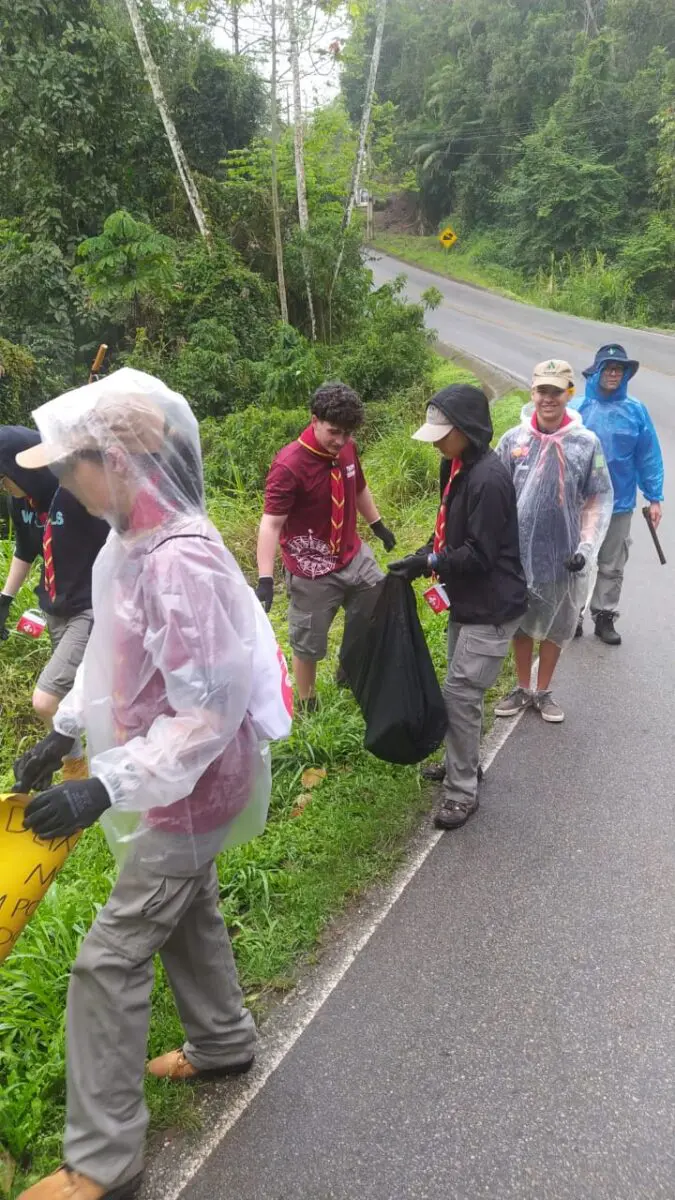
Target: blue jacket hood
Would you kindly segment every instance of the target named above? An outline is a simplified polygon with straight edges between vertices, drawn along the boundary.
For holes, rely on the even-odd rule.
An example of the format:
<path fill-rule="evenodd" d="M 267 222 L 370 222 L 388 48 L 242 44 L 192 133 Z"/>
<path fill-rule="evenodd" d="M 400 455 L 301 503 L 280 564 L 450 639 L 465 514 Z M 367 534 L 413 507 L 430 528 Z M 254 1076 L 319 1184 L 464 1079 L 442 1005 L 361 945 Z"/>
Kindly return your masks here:
<path fill-rule="evenodd" d="M 628 387 L 632 374 L 625 370 L 621 383 L 617 389 L 611 393 L 604 393 L 600 388 L 600 380 L 605 364 L 603 364 L 595 373 L 586 377 L 585 394 L 585 399 L 610 404 L 628 399 Z"/>
<path fill-rule="evenodd" d="M 17 453 L 34 446 L 40 442 L 40 436 L 36 431 L 20 426 L 12 426 L 2 425 L 0 429 L 0 475 L 6 476 L 26 493 L 40 509 L 47 510 L 59 485 L 56 478 L 48 468 L 28 470 L 19 466 L 15 461 Z"/>

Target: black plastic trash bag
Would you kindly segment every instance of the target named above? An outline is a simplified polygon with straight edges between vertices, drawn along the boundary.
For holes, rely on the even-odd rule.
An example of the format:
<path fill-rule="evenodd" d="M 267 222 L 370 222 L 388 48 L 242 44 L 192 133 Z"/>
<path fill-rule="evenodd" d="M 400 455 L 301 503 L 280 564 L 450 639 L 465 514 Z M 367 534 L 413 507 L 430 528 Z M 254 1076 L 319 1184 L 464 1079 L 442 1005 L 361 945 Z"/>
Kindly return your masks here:
<path fill-rule="evenodd" d="M 377 757 L 391 763 L 410 764 L 421 762 L 438 748 L 445 735 L 447 723 L 444 701 L 417 612 L 415 597 L 411 585 L 399 577 L 389 574 L 380 586 L 370 619 L 352 622 L 342 646 L 341 664 L 365 719 L 365 748 Z"/>

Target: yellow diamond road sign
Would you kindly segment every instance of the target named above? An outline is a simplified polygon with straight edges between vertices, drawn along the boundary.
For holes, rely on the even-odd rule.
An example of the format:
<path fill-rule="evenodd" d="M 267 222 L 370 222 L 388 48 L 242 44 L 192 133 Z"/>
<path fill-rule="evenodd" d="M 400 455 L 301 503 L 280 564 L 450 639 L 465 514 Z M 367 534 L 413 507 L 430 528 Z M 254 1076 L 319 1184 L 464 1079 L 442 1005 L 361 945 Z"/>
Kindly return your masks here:
<path fill-rule="evenodd" d="M 439 239 L 441 243 L 445 248 L 449 248 L 453 246 L 457 240 L 457 235 L 453 229 L 448 225 L 439 235 Z"/>

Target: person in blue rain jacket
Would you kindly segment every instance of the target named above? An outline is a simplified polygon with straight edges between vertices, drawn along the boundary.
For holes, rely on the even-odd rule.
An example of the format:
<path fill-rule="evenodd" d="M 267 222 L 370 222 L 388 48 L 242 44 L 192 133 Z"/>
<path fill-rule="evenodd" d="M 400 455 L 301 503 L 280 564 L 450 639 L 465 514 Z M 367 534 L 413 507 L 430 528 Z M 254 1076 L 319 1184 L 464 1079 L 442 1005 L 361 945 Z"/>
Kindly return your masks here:
<path fill-rule="evenodd" d="M 639 489 L 649 504 L 651 520 L 656 529 L 662 517 L 664 470 L 660 443 L 646 405 L 628 394 L 628 384 L 639 368 L 639 362 L 629 358 L 623 346 L 615 343 L 600 347 L 591 366 L 583 372 L 586 379 L 585 394 L 571 404 L 579 412 L 585 426 L 596 434 L 602 445 L 614 487 L 614 509 L 608 532 L 599 553 L 597 578 L 590 605 L 596 635 L 608 645 L 620 645 L 622 639 L 615 627 L 627 559 L 631 542 L 630 529 Z M 577 637 L 582 635 L 582 613 L 577 629 Z"/>

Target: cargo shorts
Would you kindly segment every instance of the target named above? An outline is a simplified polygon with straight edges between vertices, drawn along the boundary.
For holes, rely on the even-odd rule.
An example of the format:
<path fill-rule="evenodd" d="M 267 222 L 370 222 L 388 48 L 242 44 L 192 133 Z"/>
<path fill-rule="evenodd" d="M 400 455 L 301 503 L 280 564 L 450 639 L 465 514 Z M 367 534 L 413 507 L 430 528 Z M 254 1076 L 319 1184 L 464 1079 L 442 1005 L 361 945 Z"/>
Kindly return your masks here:
<path fill-rule="evenodd" d="M 77 669 L 83 658 L 85 650 L 93 625 L 93 613 L 90 609 L 69 618 L 58 617 L 51 614 L 46 614 L 47 625 L 52 647 L 52 655 L 41 673 L 36 685 L 39 690 L 61 699 L 72 689 Z"/>
<path fill-rule="evenodd" d="M 346 623 L 356 619 L 368 619 L 379 591 L 378 585 L 385 578 L 369 546 L 362 545 L 354 559 L 345 568 L 314 579 L 296 576 L 286 571 L 286 587 L 289 600 L 289 638 L 292 650 L 298 659 L 309 661 L 319 661 L 326 657 L 329 631 L 340 607 L 345 607 Z"/>

